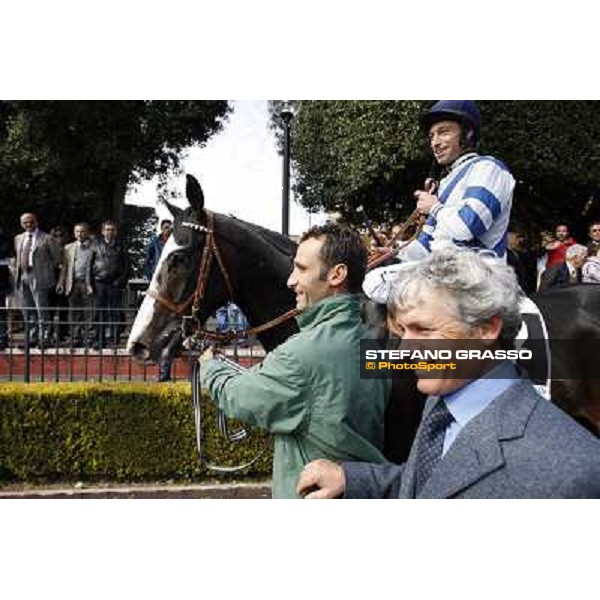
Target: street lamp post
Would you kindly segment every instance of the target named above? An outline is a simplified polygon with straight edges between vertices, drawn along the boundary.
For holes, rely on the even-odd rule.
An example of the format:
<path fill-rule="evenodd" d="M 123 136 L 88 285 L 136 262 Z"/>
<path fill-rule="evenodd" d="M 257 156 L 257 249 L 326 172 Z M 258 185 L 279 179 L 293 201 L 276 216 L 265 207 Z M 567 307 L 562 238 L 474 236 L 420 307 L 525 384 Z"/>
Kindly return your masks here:
<path fill-rule="evenodd" d="M 290 136 L 291 124 L 294 115 L 290 105 L 286 103 L 281 112 L 281 116 L 284 128 L 283 167 L 282 198 L 282 234 L 289 237 L 289 207 L 290 185 Z"/>

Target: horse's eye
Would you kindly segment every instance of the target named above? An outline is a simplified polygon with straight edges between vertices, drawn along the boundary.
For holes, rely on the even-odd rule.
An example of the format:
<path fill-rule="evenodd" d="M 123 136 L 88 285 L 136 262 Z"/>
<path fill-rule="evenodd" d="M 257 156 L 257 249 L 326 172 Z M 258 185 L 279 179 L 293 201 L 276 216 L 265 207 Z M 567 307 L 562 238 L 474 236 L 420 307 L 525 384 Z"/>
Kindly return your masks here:
<path fill-rule="evenodd" d="M 185 265 L 185 258 L 183 255 L 179 254 L 174 254 L 169 257 L 169 268 L 179 268 Z"/>

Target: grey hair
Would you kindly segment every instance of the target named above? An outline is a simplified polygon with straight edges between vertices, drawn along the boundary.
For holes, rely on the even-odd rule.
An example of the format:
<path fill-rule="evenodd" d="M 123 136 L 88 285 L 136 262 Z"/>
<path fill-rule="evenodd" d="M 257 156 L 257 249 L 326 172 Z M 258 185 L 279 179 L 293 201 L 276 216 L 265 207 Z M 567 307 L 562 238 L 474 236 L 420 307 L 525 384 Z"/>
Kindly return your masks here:
<path fill-rule="evenodd" d="M 587 247 L 580 244 L 574 244 L 569 247 L 566 251 L 565 258 L 570 259 L 575 258 L 579 256 L 587 256 Z"/>
<path fill-rule="evenodd" d="M 514 270 L 494 254 L 488 251 L 481 252 L 444 245 L 437 248 L 423 261 L 405 263 L 400 267 L 388 305 L 388 309 L 392 314 L 401 309 L 424 291 L 445 292 L 454 299 L 458 320 L 470 329 L 487 322 L 494 316 L 501 317 L 503 323 L 499 338 L 504 347 L 511 348 L 522 323 L 519 305 L 522 294 Z"/>

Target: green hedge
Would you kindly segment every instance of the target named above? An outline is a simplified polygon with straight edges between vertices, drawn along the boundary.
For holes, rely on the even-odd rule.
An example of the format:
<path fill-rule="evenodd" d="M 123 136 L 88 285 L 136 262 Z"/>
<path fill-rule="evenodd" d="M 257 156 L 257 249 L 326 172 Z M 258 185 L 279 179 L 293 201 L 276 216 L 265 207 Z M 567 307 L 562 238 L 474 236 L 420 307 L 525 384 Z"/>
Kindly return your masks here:
<path fill-rule="evenodd" d="M 123 383 L 107 384 L 101 383 L 0 384 L 0 482 L 39 481 L 120 481 L 197 480 L 215 476 L 198 463 L 190 384 Z M 224 465 L 240 464 L 251 459 L 264 444 L 265 435 L 256 431 L 240 444 L 228 444 L 216 429 L 214 405 L 204 396 L 203 403 L 205 453 L 211 462 Z M 270 475 L 272 454 L 268 452 L 247 473 L 249 477 Z"/>

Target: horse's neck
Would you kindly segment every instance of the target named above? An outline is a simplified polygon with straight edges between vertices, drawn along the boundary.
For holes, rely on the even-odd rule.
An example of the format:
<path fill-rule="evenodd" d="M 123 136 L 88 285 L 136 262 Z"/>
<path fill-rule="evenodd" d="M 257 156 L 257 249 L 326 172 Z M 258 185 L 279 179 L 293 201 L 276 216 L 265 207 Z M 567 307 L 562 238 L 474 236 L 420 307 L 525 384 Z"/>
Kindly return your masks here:
<path fill-rule="evenodd" d="M 243 291 L 238 304 L 246 316 L 251 327 L 258 327 L 266 324 L 294 308 L 293 297 L 288 290 L 280 289 L 281 283 L 280 279 L 269 282 L 262 282 L 262 288 L 249 289 L 249 293 Z M 269 329 L 257 335 L 265 350 L 269 351 L 283 342 L 298 329 L 294 318 L 283 324 Z"/>
<path fill-rule="evenodd" d="M 243 265 L 245 256 L 252 257 L 253 268 L 241 268 L 242 272 L 238 278 L 239 285 L 237 291 L 235 301 L 247 318 L 251 327 L 259 327 L 295 308 L 294 295 L 286 284 L 293 265 L 292 256 L 288 256 L 269 239 L 260 236 L 258 232 L 246 230 L 244 237 L 248 242 L 248 248 L 239 247 L 242 258 L 241 264 Z M 270 351 L 298 330 L 295 320 L 291 319 L 284 324 L 271 328 L 257 336 L 266 350 Z M 286 241 L 282 239 L 281 246 L 285 245 Z M 255 237 L 256 244 L 252 243 Z"/>

